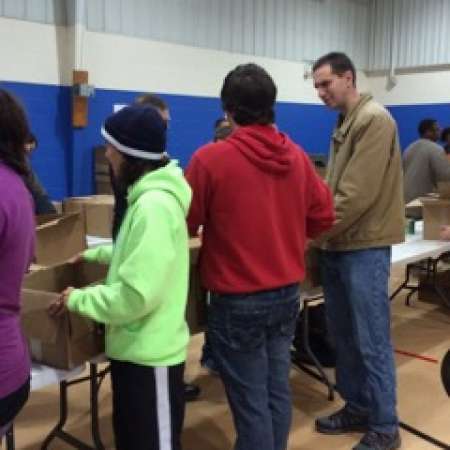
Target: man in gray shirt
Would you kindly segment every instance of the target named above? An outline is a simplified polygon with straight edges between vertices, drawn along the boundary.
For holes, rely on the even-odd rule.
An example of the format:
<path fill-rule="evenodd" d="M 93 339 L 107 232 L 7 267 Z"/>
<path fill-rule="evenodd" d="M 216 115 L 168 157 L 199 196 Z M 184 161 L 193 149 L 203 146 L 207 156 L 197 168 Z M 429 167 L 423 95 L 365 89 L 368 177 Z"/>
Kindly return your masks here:
<path fill-rule="evenodd" d="M 408 203 L 413 200 L 428 193 L 436 191 L 438 181 L 450 181 L 450 163 L 445 156 L 442 147 L 435 143 L 439 140 L 440 134 L 440 129 L 436 120 L 432 119 L 426 119 L 421 121 L 418 128 L 420 139 L 411 144 L 405 151 L 403 155 L 404 183 L 405 202 Z"/>

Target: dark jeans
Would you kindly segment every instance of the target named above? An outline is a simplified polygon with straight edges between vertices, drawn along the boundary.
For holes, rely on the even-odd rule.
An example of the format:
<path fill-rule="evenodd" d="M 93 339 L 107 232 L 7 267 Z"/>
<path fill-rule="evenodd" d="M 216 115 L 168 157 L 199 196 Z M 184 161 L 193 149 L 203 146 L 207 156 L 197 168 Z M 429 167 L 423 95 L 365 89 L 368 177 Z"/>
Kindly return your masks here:
<path fill-rule="evenodd" d="M 168 367 L 153 367 L 143 366 L 131 363 L 111 360 L 111 372 L 113 399 L 113 423 L 116 446 L 116 450 L 181 450 L 181 433 L 183 424 L 185 403 L 183 382 L 184 364 Z"/>
<path fill-rule="evenodd" d="M 290 351 L 299 309 L 299 286 L 296 284 L 269 291 L 245 295 L 228 295 L 212 294 L 209 312 L 209 329 L 208 339 L 214 359 L 224 384 L 233 416 L 237 434 L 235 450 L 285 450 L 291 423 L 291 394 L 289 382 L 290 360 Z"/>
<path fill-rule="evenodd" d="M 13 420 L 20 411 L 28 399 L 30 390 L 30 379 L 28 379 L 22 386 L 12 393 L 5 397 L 0 399 L 0 427 L 4 426 L 8 424 L 13 421 Z"/>
<path fill-rule="evenodd" d="M 396 386 L 395 365 L 390 333 L 390 304 L 388 290 L 391 254 L 390 246 L 382 248 L 340 252 L 322 251 L 321 256 L 322 279 L 330 333 L 335 343 L 337 355 L 336 374 L 338 391 L 349 407 L 355 411 L 368 415 L 370 428 L 375 431 L 385 433 L 394 433 L 398 426 L 396 410 Z"/>
<path fill-rule="evenodd" d="M 0 447 L 1 449 L 2 438 L 6 433 L 10 427 L 11 423 L 23 407 L 27 401 L 29 396 L 30 388 L 30 379 L 28 379 L 21 387 L 12 393 L 5 397 L 0 399 Z"/>

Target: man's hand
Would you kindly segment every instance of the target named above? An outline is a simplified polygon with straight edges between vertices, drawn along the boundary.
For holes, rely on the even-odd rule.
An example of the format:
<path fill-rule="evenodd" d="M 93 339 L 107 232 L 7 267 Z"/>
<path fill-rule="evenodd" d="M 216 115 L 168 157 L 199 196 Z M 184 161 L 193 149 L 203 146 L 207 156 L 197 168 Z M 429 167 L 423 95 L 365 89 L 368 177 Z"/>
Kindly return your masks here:
<path fill-rule="evenodd" d="M 63 315 L 67 310 L 67 302 L 69 297 L 71 293 L 74 289 L 73 287 L 68 287 L 61 293 L 60 297 L 47 308 L 49 315 L 53 317 L 57 317 Z"/>
<path fill-rule="evenodd" d="M 84 261 L 84 255 L 83 257 L 84 252 L 81 252 L 79 253 L 68 260 L 68 262 L 71 264 L 75 264 Z"/>
<path fill-rule="evenodd" d="M 440 239 L 443 240 L 450 240 L 450 226 L 441 226 L 440 231 Z"/>

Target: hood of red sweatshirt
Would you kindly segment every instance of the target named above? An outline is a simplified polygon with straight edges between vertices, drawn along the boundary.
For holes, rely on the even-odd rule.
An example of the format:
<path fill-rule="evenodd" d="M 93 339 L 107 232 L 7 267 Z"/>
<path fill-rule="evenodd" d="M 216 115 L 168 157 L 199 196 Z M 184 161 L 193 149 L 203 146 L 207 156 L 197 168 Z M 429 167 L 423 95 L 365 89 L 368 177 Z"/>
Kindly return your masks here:
<path fill-rule="evenodd" d="M 282 175 L 286 173 L 291 169 L 295 156 L 296 149 L 294 144 L 285 134 L 278 131 L 275 126 L 250 125 L 238 128 L 226 141 L 238 148 L 241 153 L 251 162 L 263 171 L 278 175 Z"/>

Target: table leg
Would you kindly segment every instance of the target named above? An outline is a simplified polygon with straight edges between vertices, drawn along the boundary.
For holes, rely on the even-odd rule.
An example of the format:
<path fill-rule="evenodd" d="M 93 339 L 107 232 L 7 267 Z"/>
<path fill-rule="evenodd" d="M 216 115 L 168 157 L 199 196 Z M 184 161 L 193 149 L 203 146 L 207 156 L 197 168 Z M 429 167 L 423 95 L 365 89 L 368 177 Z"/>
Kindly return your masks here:
<path fill-rule="evenodd" d="M 10 427 L 7 431 L 5 436 L 6 444 L 6 450 L 15 450 L 14 428 L 14 426 L 12 423 Z M 1 443 L 1 436 L 0 438 L 0 445 Z"/>

